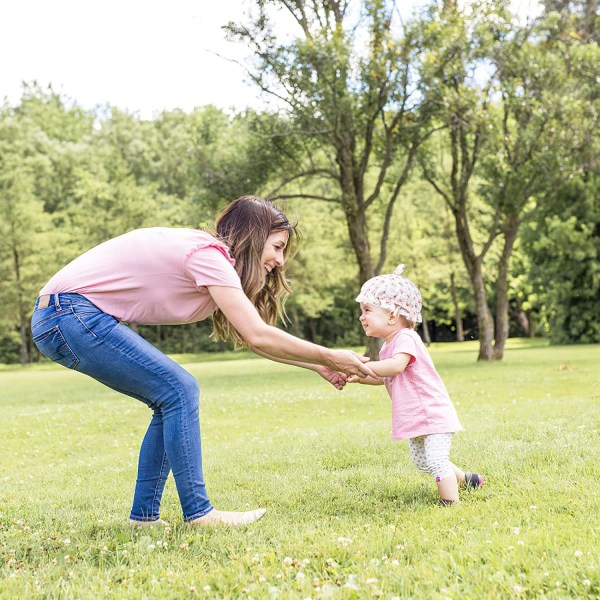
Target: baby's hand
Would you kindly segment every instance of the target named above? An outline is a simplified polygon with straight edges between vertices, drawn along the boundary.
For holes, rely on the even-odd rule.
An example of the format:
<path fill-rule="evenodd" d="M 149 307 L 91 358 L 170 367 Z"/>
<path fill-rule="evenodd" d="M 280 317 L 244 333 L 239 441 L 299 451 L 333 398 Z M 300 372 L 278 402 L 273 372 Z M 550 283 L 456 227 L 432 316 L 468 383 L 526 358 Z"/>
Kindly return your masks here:
<path fill-rule="evenodd" d="M 361 378 L 355 375 L 349 375 L 351 376 L 347 376 L 346 382 L 349 383 L 360 383 L 361 379 Z"/>

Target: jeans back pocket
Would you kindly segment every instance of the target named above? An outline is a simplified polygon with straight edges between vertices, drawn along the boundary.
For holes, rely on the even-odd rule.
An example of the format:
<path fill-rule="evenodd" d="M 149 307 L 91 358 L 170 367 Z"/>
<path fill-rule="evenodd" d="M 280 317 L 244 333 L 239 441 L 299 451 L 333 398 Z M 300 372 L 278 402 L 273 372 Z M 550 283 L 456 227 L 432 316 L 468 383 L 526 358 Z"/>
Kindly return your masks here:
<path fill-rule="evenodd" d="M 38 335 L 34 336 L 33 340 L 40 352 L 53 361 L 58 363 L 70 369 L 75 369 L 79 362 L 79 360 L 66 341 L 61 332 L 59 326 L 56 326 Z"/>

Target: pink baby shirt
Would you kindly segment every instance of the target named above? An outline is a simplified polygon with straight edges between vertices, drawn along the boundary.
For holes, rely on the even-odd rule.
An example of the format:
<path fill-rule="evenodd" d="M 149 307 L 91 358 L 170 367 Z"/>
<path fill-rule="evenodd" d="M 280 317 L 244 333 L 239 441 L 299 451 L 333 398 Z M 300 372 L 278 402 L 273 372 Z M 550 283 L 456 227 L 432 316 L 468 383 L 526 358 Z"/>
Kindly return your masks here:
<path fill-rule="evenodd" d="M 419 335 L 413 329 L 405 328 L 396 334 L 389 344 L 384 343 L 380 352 L 380 360 L 390 358 L 399 353 L 406 353 L 412 357 L 404 372 L 396 376 L 383 378 L 392 402 L 392 439 L 397 440 L 416 437 L 423 435 L 455 432 L 462 429 L 457 414 L 442 380 L 436 370 L 429 354 Z"/>
<path fill-rule="evenodd" d="M 210 285 L 243 288 L 234 266 L 235 262 L 225 245 L 207 233 L 195 229 L 155 227 L 135 230 L 109 240 L 87 251 L 60 270 L 40 291 L 40 295 L 54 293 L 77 293 L 83 295 L 103 311 L 126 323 L 151 324 L 179 324 L 200 321 L 213 313 L 216 307 L 206 287 Z"/>

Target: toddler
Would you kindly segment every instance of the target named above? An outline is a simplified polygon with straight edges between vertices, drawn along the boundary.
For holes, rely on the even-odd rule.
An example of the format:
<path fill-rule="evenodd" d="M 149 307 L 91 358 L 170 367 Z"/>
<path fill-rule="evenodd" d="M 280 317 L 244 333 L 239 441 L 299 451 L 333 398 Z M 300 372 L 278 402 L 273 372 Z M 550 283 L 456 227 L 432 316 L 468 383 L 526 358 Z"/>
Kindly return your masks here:
<path fill-rule="evenodd" d="M 452 434 L 462 428 L 444 384 L 436 370 L 427 350 L 420 337 L 414 330 L 416 323 L 421 322 L 422 299 L 418 288 L 409 280 L 401 276 L 405 265 L 401 265 L 392 273 L 371 278 L 362 287 L 356 301 L 360 303 L 361 311 L 360 321 L 367 336 L 385 339 L 380 352 L 380 360 L 367 363 L 378 377 L 359 378 L 351 375 L 347 381 L 377 385 L 385 385 L 392 401 L 392 438 L 396 440 L 408 439 L 411 457 L 418 469 L 434 476 L 440 493 L 440 505 L 450 505 L 459 501 L 458 484 L 472 490 L 483 486 L 483 476 L 473 473 L 465 473 L 449 461 Z"/>

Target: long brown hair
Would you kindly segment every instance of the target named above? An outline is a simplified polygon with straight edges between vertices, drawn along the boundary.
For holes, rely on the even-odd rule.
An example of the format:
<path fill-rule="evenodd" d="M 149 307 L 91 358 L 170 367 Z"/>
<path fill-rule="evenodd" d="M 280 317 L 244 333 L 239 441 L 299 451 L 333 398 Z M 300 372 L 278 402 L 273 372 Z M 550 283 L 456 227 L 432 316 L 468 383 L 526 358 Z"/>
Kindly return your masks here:
<path fill-rule="evenodd" d="M 299 236 L 295 225 L 291 224 L 283 212 L 270 201 L 254 196 L 243 196 L 228 204 L 216 217 L 214 235 L 226 245 L 235 261 L 235 268 L 240 278 L 243 290 L 266 323 L 273 325 L 280 319 L 285 319 L 284 302 L 291 292 L 291 288 L 285 276 L 285 266 L 274 268 L 266 277 L 261 258 L 268 236 L 274 232 L 285 231 L 289 232 L 289 240 L 284 250 L 285 261 L 295 252 L 299 242 Z M 213 315 L 213 335 L 216 339 L 233 340 L 237 348 L 245 345 L 245 341 L 229 322 L 219 309 Z"/>

